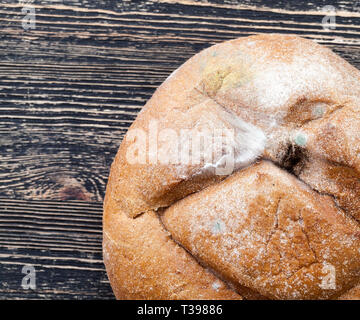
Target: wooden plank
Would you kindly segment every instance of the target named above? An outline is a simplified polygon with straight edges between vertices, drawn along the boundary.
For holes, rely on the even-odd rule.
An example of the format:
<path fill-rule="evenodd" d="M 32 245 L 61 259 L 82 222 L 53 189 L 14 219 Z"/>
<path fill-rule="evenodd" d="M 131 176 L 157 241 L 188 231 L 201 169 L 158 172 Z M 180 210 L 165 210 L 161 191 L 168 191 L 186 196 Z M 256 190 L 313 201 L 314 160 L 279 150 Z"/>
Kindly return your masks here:
<path fill-rule="evenodd" d="M 50 201 L 32 201 L 0 199 L 0 299 L 13 299 L 17 298 L 28 299 L 48 298 L 65 299 L 112 299 L 113 295 L 107 279 L 102 259 L 102 223 L 102 204 L 93 202 L 81 203 L 73 201 L 60 202 Z M 25 289 L 21 286 L 23 277 L 22 268 L 26 265 L 34 266 L 36 273 L 36 290 Z"/>
<path fill-rule="evenodd" d="M 99 201 L 103 200 L 109 167 L 124 134 L 143 104 L 149 99 L 157 86 L 175 69 L 191 56 L 202 49 L 224 40 L 261 32 L 277 32 L 302 35 L 326 44 L 356 66 L 360 67 L 359 44 L 360 16 L 358 12 L 344 11 L 351 9 L 350 1 L 337 3 L 341 11 L 337 19 L 337 29 L 330 32 L 323 30 L 321 23 L 324 13 L 314 11 L 314 5 L 302 7 L 293 1 L 290 7 L 283 2 L 261 1 L 253 2 L 258 7 L 250 6 L 250 0 L 239 5 L 236 1 L 218 2 L 170 1 L 116 2 L 83 3 L 76 1 L 54 3 L 36 1 L 36 29 L 24 31 L 21 25 L 21 4 L 16 2 L 0 4 L 0 196 L 12 198 Z"/>
<path fill-rule="evenodd" d="M 258 0 L 195 1 L 191 0 L 127 1 L 37 0 L 32 4 L 36 10 L 36 29 L 22 29 L 22 4 L 14 0 L 0 0 L 0 299 L 33 299 L 37 298 L 66 299 L 113 298 L 102 261 L 101 244 L 101 210 L 110 165 L 124 134 L 141 108 L 170 73 L 190 57 L 204 48 L 222 41 L 251 34 L 276 32 L 303 36 L 328 46 L 360 69 L 360 2 L 347 0 L 321 0 L 314 2 Z M 37 278 L 37 290 L 25 290 L 21 287 L 22 267 L 28 263 L 35 267 Z M 336 30 L 326 31 L 322 25 L 324 5 L 332 5 L 337 9 Z"/>

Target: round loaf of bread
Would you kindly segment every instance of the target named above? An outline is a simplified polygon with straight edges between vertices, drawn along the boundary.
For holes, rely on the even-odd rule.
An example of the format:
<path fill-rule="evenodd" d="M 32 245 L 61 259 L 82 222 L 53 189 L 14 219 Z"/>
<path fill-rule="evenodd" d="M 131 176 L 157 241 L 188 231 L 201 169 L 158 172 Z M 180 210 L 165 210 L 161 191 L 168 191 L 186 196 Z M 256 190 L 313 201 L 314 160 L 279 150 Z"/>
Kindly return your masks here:
<path fill-rule="evenodd" d="M 271 34 L 245 37 L 215 45 L 195 55 L 169 76 L 143 108 L 125 136 L 111 168 L 104 205 L 103 230 L 103 254 L 107 272 L 117 299 L 359 299 L 360 293 L 360 72 L 330 50 L 309 40 L 293 36 Z"/>

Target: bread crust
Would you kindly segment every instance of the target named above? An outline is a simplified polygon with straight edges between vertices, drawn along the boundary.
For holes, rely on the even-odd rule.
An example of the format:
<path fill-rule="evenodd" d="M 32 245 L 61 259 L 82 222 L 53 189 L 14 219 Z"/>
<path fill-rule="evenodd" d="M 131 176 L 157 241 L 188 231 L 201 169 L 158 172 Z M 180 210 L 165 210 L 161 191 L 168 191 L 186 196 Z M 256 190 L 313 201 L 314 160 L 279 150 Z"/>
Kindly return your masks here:
<path fill-rule="evenodd" d="M 113 178 L 110 177 L 104 208 L 103 229 L 103 256 L 108 276 L 117 299 L 131 300 L 144 299 L 148 300 L 155 299 L 184 299 L 188 300 L 199 299 L 223 299 L 240 300 L 240 296 L 208 270 L 200 265 L 190 254 L 172 240 L 171 236 L 163 227 L 154 211 L 149 211 L 135 219 L 128 217 L 117 205 L 112 194 L 115 186 Z"/>
<path fill-rule="evenodd" d="M 294 36 L 274 35 L 258 35 L 229 41 L 210 47 L 191 58 L 168 78 L 157 90 L 141 111 L 127 133 L 112 164 L 104 204 L 104 260 L 111 284 L 118 299 L 239 299 L 244 298 L 297 299 L 310 299 L 359 298 L 357 286 L 360 274 L 359 243 L 360 199 L 360 72 L 330 50 L 311 41 Z M 155 120 L 158 131 L 170 129 L 178 133 L 183 129 L 229 128 L 243 134 L 245 138 L 237 144 L 239 156 L 232 172 L 220 176 L 208 169 L 209 163 L 202 159 L 197 163 L 163 163 L 149 161 L 152 151 L 148 142 L 141 151 L 147 156 L 144 163 L 129 161 L 129 151 L 137 141 L 133 134 L 136 130 L 147 133 Z M 221 205 L 230 209 L 221 212 L 225 215 L 231 213 L 236 221 L 246 213 L 249 221 L 257 224 L 258 232 L 266 238 L 275 234 L 278 238 L 275 242 L 265 241 L 271 247 L 256 265 L 254 256 L 239 261 L 231 257 L 234 250 L 240 251 L 240 244 L 228 248 L 224 241 L 231 235 L 206 233 L 196 236 L 195 225 L 209 223 L 212 213 L 221 211 L 212 201 L 221 196 Z M 336 275 L 336 289 L 322 289 L 322 280 L 325 276 L 324 266 L 334 267 Z M 178 142 L 176 137 L 158 142 L 157 149 L 173 155 L 173 148 Z M 279 215 L 277 225 L 291 229 L 284 232 L 288 246 L 282 245 L 279 231 L 273 231 L 275 215 Z M 233 182 L 243 197 L 238 206 L 229 206 L 237 196 L 227 186 Z M 241 247 L 252 246 L 260 251 L 266 249 L 261 241 L 245 239 Z M 214 148 L 212 155 L 217 164 L 224 155 L 223 150 Z M 246 225 L 232 231 L 232 238 L 246 230 Z M 279 199 L 289 207 L 277 209 Z M 246 202 L 250 194 L 256 195 L 253 202 Z M 256 179 L 260 179 L 268 189 L 256 184 Z M 239 210 L 245 203 L 249 206 L 247 212 Z M 242 187 L 237 181 L 250 181 Z M 286 220 L 294 224 L 292 230 Z M 222 255 L 214 249 L 223 249 Z"/>
<path fill-rule="evenodd" d="M 267 161 L 263 161 L 238 172 L 221 182 L 183 199 L 166 209 L 162 216 L 162 220 L 166 228 L 178 242 L 183 244 L 193 255 L 214 269 L 232 283 L 240 283 L 271 299 L 327 299 L 337 297 L 357 284 L 360 270 L 360 228 L 357 222 L 343 213 L 328 196 L 319 194 L 282 169 Z M 327 276 L 334 276 L 334 286 L 325 281 Z"/>

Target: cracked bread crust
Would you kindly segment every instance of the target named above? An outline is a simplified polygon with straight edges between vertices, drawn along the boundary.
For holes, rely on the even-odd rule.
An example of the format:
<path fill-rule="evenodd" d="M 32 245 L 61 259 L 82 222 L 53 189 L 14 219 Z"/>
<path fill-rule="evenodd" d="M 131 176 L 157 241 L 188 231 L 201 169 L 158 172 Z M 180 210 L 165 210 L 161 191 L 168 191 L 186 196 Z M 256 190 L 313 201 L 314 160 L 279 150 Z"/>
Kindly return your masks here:
<path fill-rule="evenodd" d="M 271 299 L 327 299 L 337 297 L 357 284 L 359 278 L 360 262 L 360 228 L 357 222 L 336 207 L 331 199 L 312 190 L 293 176 L 268 161 L 262 161 L 250 167 L 234 174 L 220 183 L 209 187 L 179 201 L 164 211 L 162 221 L 175 240 L 180 243 L 196 257 L 221 273 L 222 277 L 232 283 L 240 283 Z M 332 267 L 337 285 L 333 288 L 325 288 L 324 279 L 330 270 L 326 266 Z"/>
<path fill-rule="evenodd" d="M 230 127 L 235 125 L 229 118 L 247 123 L 263 133 L 267 141 L 253 140 L 258 144 L 251 157 L 238 164 L 237 171 L 227 178 L 204 171 L 205 162 L 194 165 L 129 164 L 125 154 L 134 141 L 127 133 L 112 165 L 104 205 L 104 259 L 110 281 L 118 299 L 240 299 L 240 295 L 246 298 L 295 299 L 354 299 L 359 297 L 360 261 L 359 257 L 360 183 L 360 72 L 326 48 L 299 37 L 276 35 L 258 35 L 225 42 L 200 52 L 173 73 L 158 89 L 142 110 L 130 128 L 147 130 L 152 119 L 158 120 L 159 129 L 169 128 L 178 131 L 183 128 Z M 200 235 L 196 233 L 196 225 L 209 226 L 210 218 L 221 211 L 223 216 L 231 215 L 234 222 L 222 233 L 222 221 Z M 324 288 L 323 280 L 329 271 L 336 270 L 335 289 Z M 244 180 L 249 179 L 247 184 L 239 184 L 236 191 L 226 188 L 229 184 Z M 169 151 L 174 141 L 161 142 L 159 146 Z M 251 234 L 235 241 L 246 229 Z M 235 254 L 241 251 L 245 259 L 241 259 Z M 249 225 L 239 223 L 243 219 L 248 220 Z"/>
<path fill-rule="evenodd" d="M 172 240 L 171 236 L 164 228 L 154 211 L 150 211 L 134 219 L 127 216 L 118 206 L 112 195 L 115 186 L 113 176 L 111 176 L 108 183 L 108 188 L 104 208 L 103 229 L 103 257 L 109 279 L 117 299 L 131 300 L 144 299 L 154 300 L 161 299 L 184 299 L 188 300 L 199 299 L 210 299 L 241 300 L 240 296 L 225 283 L 208 270 L 202 266 L 187 252 Z"/>

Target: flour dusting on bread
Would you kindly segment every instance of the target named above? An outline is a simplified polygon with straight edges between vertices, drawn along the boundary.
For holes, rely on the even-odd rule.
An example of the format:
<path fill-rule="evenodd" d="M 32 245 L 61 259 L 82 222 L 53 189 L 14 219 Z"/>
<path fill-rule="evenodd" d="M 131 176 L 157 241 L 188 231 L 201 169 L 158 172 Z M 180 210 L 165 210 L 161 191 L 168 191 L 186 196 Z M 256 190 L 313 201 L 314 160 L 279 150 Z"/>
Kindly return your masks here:
<path fill-rule="evenodd" d="M 360 72 L 328 49 L 309 40 L 287 35 L 266 34 L 236 39 L 213 46 L 192 57 L 168 77 L 142 109 L 122 143 L 112 166 L 104 206 L 104 258 L 111 283 L 118 298 L 161 299 L 215 299 L 263 297 L 274 299 L 328 299 L 360 297 Z M 133 130 L 144 132 L 145 146 L 134 150 L 133 156 L 144 155 L 144 161 L 127 162 L 127 151 L 142 139 L 132 136 Z M 146 132 L 155 120 L 157 131 Z"/>

